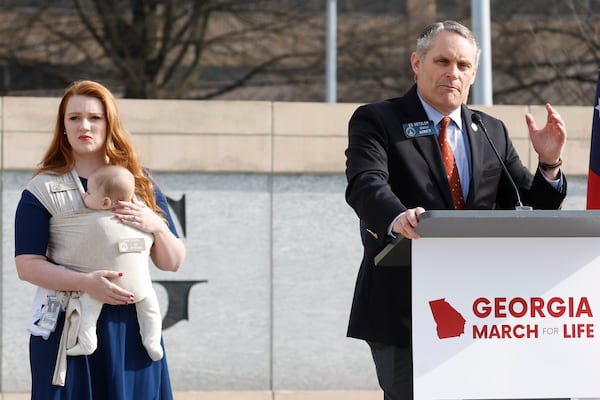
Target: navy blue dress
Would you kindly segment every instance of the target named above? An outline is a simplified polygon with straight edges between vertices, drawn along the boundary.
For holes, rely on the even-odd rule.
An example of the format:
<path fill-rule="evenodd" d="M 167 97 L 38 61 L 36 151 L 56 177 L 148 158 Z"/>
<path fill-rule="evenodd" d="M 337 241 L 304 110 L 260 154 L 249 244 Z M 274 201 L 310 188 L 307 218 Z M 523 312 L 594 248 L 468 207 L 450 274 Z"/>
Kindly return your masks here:
<path fill-rule="evenodd" d="M 39 336 L 31 335 L 29 347 L 32 385 L 31 400 L 172 400 L 173 396 L 168 369 L 166 355 L 159 361 L 153 362 L 142 345 L 135 305 L 114 306 L 105 304 L 97 322 L 98 348 L 93 354 L 86 356 L 67 356 L 67 373 L 64 387 L 52 385 L 52 379 L 64 321 L 64 311 L 61 315 L 55 331 L 46 340 Z M 50 214 L 29 191 L 24 190 L 16 211 L 15 224 L 15 255 L 24 254 L 32 254 L 45 255 L 48 239 Z M 157 204 L 163 209 L 173 233 L 177 235 L 164 195 L 156 189 Z M 83 186 L 87 188 L 87 180 L 81 178 Z"/>

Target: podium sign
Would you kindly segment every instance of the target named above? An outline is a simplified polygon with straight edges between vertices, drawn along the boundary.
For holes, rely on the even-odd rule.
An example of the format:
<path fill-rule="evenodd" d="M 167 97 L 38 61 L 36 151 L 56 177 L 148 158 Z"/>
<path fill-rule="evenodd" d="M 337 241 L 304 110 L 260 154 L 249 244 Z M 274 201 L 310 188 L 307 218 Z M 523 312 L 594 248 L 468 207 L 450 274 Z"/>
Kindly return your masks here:
<path fill-rule="evenodd" d="M 599 397 L 600 389 L 597 367 L 600 361 L 600 212 L 530 211 L 440 212 L 423 214 L 418 228 L 422 238 L 411 242 L 413 306 L 414 399 L 481 399 Z"/>

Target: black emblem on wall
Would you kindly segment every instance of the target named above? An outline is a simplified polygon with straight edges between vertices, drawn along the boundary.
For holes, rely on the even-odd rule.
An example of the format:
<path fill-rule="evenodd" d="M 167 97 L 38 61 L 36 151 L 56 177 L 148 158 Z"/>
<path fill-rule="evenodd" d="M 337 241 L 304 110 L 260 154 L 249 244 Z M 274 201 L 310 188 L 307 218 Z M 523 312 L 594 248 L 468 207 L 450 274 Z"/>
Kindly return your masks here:
<path fill-rule="evenodd" d="M 186 226 L 186 198 L 184 193 L 181 198 L 178 200 L 173 199 L 167 196 L 166 197 L 167 202 L 169 206 L 172 210 L 176 217 L 179 222 L 182 229 L 183 237 L 187 237 Z"/>
<path fill-rule="evenodd" d="M 160 280 L 152 282 L 163 286 L 167 293 L 168 303 L 166 313 L 162 323 L 163 330 L 166 330 L 180 321 L 189 319 L 188 307 L 190 290 L 195 284 L 209 282 L 206 280 L 189 280 L 185 281 L 171 280 Z M 182 230 L 183 237 L 187 237 L 186 226 L 186 204 L 185 193 L 178 201 L 167 196 L 167 202 L 177 220 L 178 220 Z"/>
<path fill-rule="evenodd" d="M 162 322 L 163 331 L 165 330 L 182 320 L 188 320 L 189 314 L 188 315 L 189 294 L 192 287 L 198 283 L 206 283 L 208 280 L 182 281 L 171 281 L 159 280 L 153 282 L 161 285 L 166 289 L 168 300 L 167 310 Z"/>

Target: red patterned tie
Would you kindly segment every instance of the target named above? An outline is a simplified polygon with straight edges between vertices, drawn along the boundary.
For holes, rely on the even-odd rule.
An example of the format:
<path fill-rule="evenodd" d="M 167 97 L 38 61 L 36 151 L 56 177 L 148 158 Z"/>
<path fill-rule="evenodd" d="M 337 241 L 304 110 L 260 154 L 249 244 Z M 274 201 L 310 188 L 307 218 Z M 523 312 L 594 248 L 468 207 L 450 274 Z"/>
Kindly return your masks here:
<path fill-rule="evenodd" d="M 451 121 L 450 117 L 446 116 L 442 118 L 440 125 L 440 132 L 438 138 L 444 164 L 446 171 L 455 210 L 460 210 L 464 208 L 464 202 L 460 180 L 453 152 L 449 142 L 446 140 L 447 136 L 447 128 Z"/>

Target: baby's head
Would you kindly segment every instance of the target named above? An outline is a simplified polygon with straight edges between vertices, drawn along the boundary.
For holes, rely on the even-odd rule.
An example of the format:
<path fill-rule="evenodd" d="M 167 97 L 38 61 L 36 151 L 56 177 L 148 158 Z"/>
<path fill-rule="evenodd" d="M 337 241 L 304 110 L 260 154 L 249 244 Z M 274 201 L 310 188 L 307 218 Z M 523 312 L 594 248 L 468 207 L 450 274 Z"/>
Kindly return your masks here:
<path fill-rule="evenodd" d="M 83 199 L 87 208 L 98 210 L 107 210 L 113 207 L 118 207 L 118 200 L 131 201 L 134 196 L 135 188 L 135 181 L 134 177 L 129 170 L 121 166 L 111 165 L 109 166 L 101 167 L 88 177 L 87 190 Z"/>

